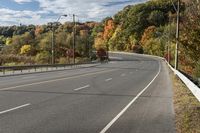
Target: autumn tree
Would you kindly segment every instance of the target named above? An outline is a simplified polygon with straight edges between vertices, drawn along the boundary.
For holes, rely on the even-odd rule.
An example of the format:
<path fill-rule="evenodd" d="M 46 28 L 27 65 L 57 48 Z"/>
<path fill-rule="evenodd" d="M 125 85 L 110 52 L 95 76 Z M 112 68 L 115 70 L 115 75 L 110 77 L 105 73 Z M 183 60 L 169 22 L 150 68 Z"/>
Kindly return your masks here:
<path fill-rule="evenodd" d="M 25 44 L 27 45 L 23 45 L 20 50 L 20 54 L 24 55 L 28 55 L 30 53 L 31 49 L 31 45 Z"/>

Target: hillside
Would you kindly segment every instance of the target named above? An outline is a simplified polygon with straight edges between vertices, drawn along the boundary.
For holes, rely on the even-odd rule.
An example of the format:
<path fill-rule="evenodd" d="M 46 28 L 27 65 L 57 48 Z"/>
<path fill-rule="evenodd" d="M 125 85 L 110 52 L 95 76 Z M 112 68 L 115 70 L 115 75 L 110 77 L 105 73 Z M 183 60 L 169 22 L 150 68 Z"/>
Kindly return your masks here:
<path fill-rule="evenodd" d="M 174 7 L 171 1 L 167 0 L 152 0 L 145 3 L 140 4 L 136 5 L 131 5 L 126 7 L 121 11 L 120 11 L 111 18 L 107 18 L 101 22 L 104 30 L 99 32 L 96 34 L 95 45 L 96 49 L 102 48 L 106 48 L 110 50 L 119 51 L 127 51 L 157 55 L 163 57 L 169 57 L 172 65 L 174 64 L 175 45 L 176 41 L 175 37 L 176 35 L 176 10 L 173 8 L 176 7 L 176 1 L 174 1 Z M 185 0 L 181 2 L 180 9 L 181 13 L 180 20 L 180 33 L 179 60 L 179 69 L 185 72 L 185 73 L 194 77 L 200 77 L 200 49 L 199 51 L 200 43 L 199 37 L 200 33 L 200 15 L 198 11 L 200 6 L 197 0 L 189 1 Z M 170 52 L 168 56 L 168 47 Z"/>

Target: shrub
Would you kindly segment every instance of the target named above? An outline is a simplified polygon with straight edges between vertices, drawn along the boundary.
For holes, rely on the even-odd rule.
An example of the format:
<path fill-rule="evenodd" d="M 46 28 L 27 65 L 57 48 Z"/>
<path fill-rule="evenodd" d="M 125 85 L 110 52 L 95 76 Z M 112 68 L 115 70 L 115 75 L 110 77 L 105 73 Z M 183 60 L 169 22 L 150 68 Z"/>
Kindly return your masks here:
<path fill-rule="evenodd" d="M 44 52 L 38 53 L 35 58 L 36 63 L 39 64 L 46 64 L 50 62 L 50 57 L 52 56 L 48 53 L 50 52 L 45 51 Z"/>

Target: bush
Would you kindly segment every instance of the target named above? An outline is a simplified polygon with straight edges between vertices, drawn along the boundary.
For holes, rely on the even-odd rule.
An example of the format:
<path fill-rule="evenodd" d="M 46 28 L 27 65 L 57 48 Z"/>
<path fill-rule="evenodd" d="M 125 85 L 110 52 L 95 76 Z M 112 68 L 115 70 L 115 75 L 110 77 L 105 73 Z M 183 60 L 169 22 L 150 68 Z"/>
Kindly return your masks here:
<path fill-rule="evenodd" d="M 69 62 L 67 58 L 68 57 L 60 57 L 59 60 L 59 64 L 65 64 L 69 63 Z"/>
<path fill-rule="evenodd" d="M 38 53 L 35 58 L 36 63 L 39 64 L 46 64 L 50 62 L 50 57 L 52 56 L 48 53 L 50 52 L 45 51 L 44 52 Z"/>
<path fill-rule="evenodd" d="M 14 55 L 10 54 L 12 55 L 1 55 L 0 58 L 0 65 L 7 65 L 5 64 L 11 65 L 11 64 L 15 65 L 26 64 L 31 64 L 29 63 L 33 64 L 34 62 L 32 58 L 30 57 L 24 56 Z"/>

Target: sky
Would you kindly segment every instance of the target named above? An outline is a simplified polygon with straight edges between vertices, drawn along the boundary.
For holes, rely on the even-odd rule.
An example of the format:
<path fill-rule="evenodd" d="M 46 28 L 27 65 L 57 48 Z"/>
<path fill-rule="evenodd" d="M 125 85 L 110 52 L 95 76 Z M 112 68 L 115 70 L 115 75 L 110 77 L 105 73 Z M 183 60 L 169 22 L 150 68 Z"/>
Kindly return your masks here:
<path fill-rule="evenodd" d="M 120 10 L 122 10 L 125 6 L 130 5 L 138 4 L 139 3 L 145 2 L 148 0 L 0 0 L 0 25 L 2 26 L 13 25 L 17 25 L 21 24 L 26 25 L 32 24 L 36 25 L 40 25 L 45 24 L 49 22 L 55 22 L 61 16 L 61 20 L 60 18 L 59 22 L 72 21 L 72 14 L 76 14 L 76 20 L 80 22 L 91 21 L 100 21 L 104 18 L 108 16 L 112 16 Z M 67 15 L 69 15 L 66 17 L 61 15 Z"/>

